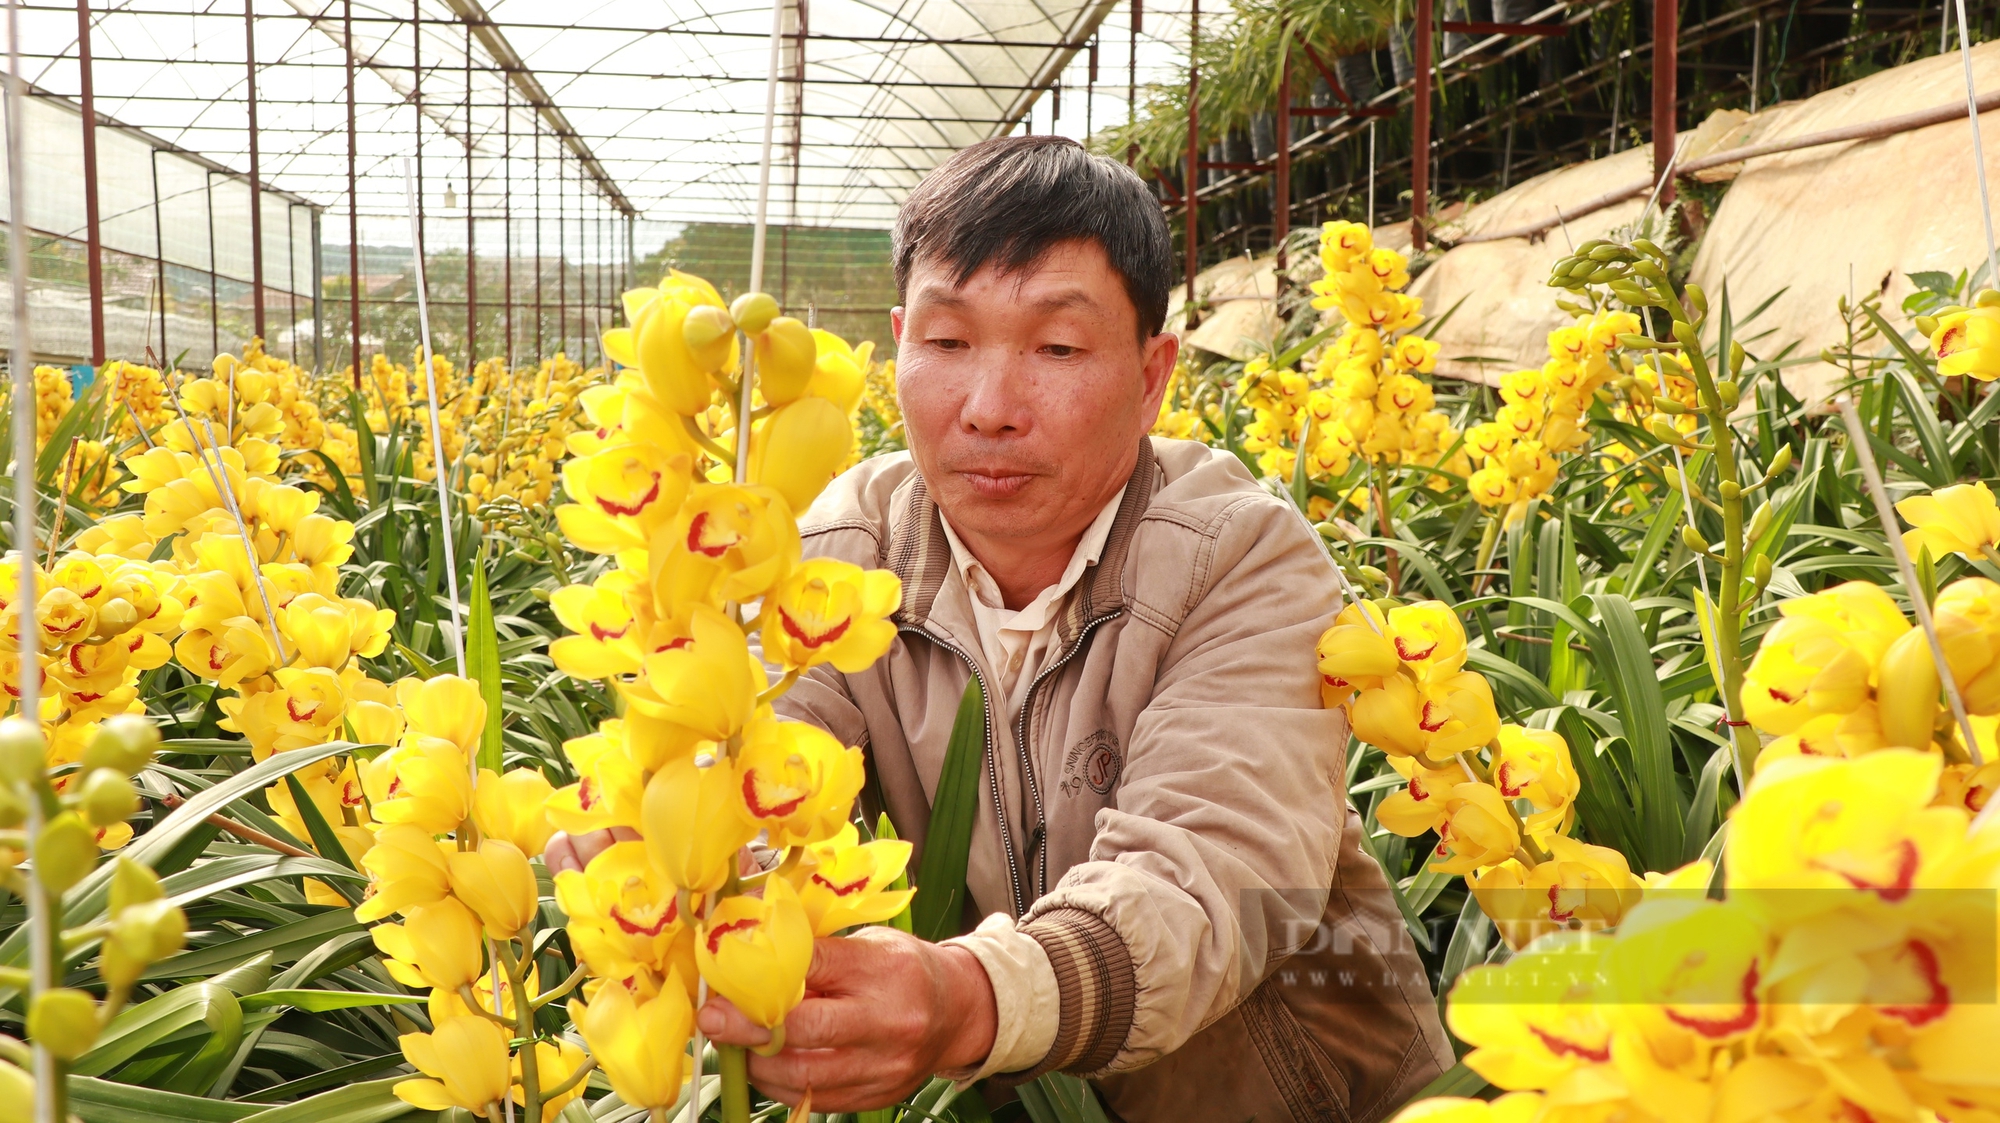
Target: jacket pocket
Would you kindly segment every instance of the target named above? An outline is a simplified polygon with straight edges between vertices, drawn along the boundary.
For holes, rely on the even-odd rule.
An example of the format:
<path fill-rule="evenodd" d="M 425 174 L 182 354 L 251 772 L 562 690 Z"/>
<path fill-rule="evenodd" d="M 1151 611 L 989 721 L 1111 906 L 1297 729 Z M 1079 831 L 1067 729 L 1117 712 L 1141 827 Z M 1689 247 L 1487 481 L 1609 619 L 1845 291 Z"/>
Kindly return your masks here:
<path fill-rule="evenodd" d="M 1292 1119 L 1301 1123 L 1352 1123 L 1349 1111 L 1349 1091 L 1346 1080 L 1276 991 L 1276 977 L 1258 986 L 1239 1008 L 1249 1036 L 1272 1082 L 1283 1099 Z"/>

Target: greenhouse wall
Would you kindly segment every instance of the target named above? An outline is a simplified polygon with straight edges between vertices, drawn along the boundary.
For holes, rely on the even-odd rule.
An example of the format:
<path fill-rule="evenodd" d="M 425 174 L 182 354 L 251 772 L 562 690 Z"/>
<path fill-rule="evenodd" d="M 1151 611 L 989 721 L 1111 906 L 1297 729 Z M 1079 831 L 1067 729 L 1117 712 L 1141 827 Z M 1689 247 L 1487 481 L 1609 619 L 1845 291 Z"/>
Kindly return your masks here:
<path fill-rule="evenodd" d="M 217 354 L 241 350 L 255 334 L 255 278 L 249 221 L 250 185 L 246 178 L 145 134 L 100 118 L 96 133 L 105 357 L 158 364 L 207 365 Z M 24 202 L 30 238 L 32 342 L 39 359 L 86 363 L 91 357 L 92 304 L 89 280 L 82 115 L 76 105 L 38 92 L 22 104 L 24 157 L 29 176 Z M 261 191 L 266 349 L 304 365 L 315 365 L 318 354 L 314 325 L 319 209 L 288 193 Z M 0 340 L 11 346 L 12 323 L 0 323 Z M 10 187 L 0 166 L 0 200 Z"/>

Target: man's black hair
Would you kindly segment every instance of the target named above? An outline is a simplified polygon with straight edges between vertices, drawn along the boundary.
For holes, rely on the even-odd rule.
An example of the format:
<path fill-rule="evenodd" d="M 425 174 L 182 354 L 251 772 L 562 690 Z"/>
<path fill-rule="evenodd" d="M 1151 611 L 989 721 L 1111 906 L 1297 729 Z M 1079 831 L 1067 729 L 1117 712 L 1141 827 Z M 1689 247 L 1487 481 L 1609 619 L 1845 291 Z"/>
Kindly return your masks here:
<path fill-rule="evenodd" d="M 899 303 L 905 298 L 912 267 L 921 258 L 950 268 L 956 285 L 962 285 L 988 263 L 1007 273 L 1034 264 L 1058 243 L 1081 239 L 1096 240 L 1123 281 L 1135 309 L 1142 340 L 1163 329 L 1174 268 L 1170 232 L 1158 201 L 1133 170 L 1107 157 L 1091 155 L 1072 139 L 1044 135 L 995 138 L 966 147 L 942 163 L 914 189 L 900 210 L 891 241 Z"/>

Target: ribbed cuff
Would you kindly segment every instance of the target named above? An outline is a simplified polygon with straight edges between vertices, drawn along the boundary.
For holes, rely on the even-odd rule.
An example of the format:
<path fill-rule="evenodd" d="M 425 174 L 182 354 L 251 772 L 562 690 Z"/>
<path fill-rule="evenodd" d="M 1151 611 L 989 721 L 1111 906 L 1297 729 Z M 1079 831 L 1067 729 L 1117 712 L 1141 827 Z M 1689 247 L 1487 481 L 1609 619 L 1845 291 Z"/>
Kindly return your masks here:
<path fill-rule="evenodd" d="M 1128 949 L 1116 930 L 1097 915 L 1079 908 L 1058 907 L 1033 918 L 1019 929 L 1040 943 L 1055 974 L 1060 1001 L 1056 1038 L 1047 1056 L 1031 1070 L 1006 1076 L 1007 1083 L 1021 1082 L 1054 1070 L 1086 1075 L 1107 1067 L 1123 1046 L 1131 1030 L 1136 1004 L 1136 975 Z"/>
<path fill-rule="evenodd" d="M 1016 929 L 1012 917 L 997 913 L 986 918 L 973 933 L 944 941 L 944 945 L 961 947 L 972 953 L 982 966 L 994 993 L 996 1017 L 995 1040 L 988 1056 L 979 1066 L 937 1073 L 953 1081 L 969 1083 L 998 1073 L 1031 1068 L 1048 1055 L 1057 1032 L 1060 1000 L 1055 976 L 1039 942 Z"/>

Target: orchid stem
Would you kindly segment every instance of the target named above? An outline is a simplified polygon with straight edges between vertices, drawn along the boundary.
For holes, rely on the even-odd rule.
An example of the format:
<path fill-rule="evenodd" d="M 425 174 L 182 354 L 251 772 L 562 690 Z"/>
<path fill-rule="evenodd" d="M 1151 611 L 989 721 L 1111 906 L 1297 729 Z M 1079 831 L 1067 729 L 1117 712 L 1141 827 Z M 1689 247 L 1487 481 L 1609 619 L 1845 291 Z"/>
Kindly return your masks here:
<path fill-rule="evenodd" d="M 750 1116 L 747 1052 L 743 1046 L 718 1046 L 718 1074 L 722 1080 L 720 1101 L 723 1123 L 748 1123 Z"/>

